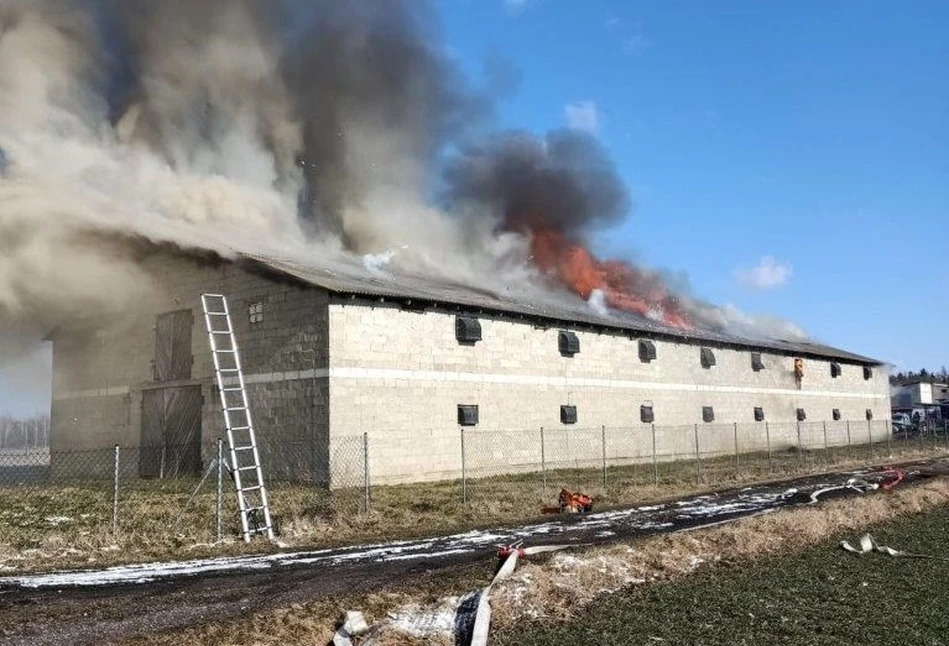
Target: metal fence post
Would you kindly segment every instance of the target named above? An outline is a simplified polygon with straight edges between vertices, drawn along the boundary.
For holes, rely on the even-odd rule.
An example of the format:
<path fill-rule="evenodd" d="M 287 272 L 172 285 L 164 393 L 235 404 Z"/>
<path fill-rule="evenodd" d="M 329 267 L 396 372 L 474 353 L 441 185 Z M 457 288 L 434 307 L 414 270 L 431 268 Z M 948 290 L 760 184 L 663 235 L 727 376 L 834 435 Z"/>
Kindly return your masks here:
<path fill-rule="evenodd" d="M 222 525 L 223 519 L 222 513 L 223 501 L 223 458 L 224 454 L 223 447 L 223 439 L 218 438 L 217 443 L 217 480 L 216 503 L 216 533 L 217 541 L 220 542 L 223 537 L 223 529 Z"/>
<path fill-rule="evenodd" d="M 112 535 L 116 536 L 118 532 L 118 516 L 119 494 L 120 457 L 120 448 L 117 443 L 114 447 L 114 476 L 113 501 Z"/>
<path fill-rule="evenodd" d="M 696 455 L 695 453 L 696 461 L 696 481 L 697 485 L 701 485 L 701 468 L 700 447 L 698 429 L 698 424 L 694 424 L 694 433 L 695 445 Z"/>
<path fill-rule="evenodd" d="M 738 434 L 738 422 L 733 422 L 734 435 L 735 457 L 736 478 L 740 477 L 740 454 Z"/>
<path fill-rule="evenodd" d="M 869 448 L 869 455 L 870 461 L 874 459 L 873 447 L 872 428 L 872 421 L 868 419 L 867 421 L 867 425 Z"/>
<path fill-rule="evenodd" d="M 766 445 L 768 457 L 769 473 L 773 474 L 774 470 L 773 457 L 771 444 L 770 439 L 770 433 L 769 422 L 765 422 L 766 440 Z"/>
<path fill-rule="evenodd" d="M 804 466 L 804 452 L 802 440 L 801 429 L 801 423 L 799 420 L 797 423 L 797 436 L 798 442 L 799 462 L 799 466 Z"/>
<path fill-rule="evenodd" d="M 946 437 L 947 448 L 949 448 L 949 420 L 945 420 L 944 423 L 944 430 Z"/>
<path fill-rule="evenodd" d="M 655 487 L 659 485 L 659 475 L 657 455 L 656 430 L 655 423 L 651 423 L 652 449 L 653 479 Z"/>
<path fill-rule="evenodd" d="M 851 429 L 850 422 L 849 418 L 846 422 L 847 437 L 848 443 L 848 459 L 853 460 L 852 443 Z"/>
<path fill-rule="evenodd" d="M 885 420 L 886 439 L 887 447 L 887 451 L 888 457 L 892 457 L 891 440 L 891 435 L 892 433 L 889 420 Z"/>
<path fill-rule="evenodd" d="M 544 428 L 540 427 L 541 460 L 542 471 L 543 493 L 544 498 L 546 501 L 548 489 L 546 465 L 545 446 L 545 441 Z"/>
<path fill-rule="evenodd" d="M 365 513 L 369 513 L 371 506 L 370 474 L 369 465 L 369 452 L 368 433 L 364 431 L 363 436 L 364 485 L 364 507 Z"/>
<path fill-rule="evenodd" d="M 607 486 L 607 461 L 606 438 L 606 428 L 604 424 L 601 428 L 601 437 L 602 459 L 602 485 L 605 490 Z"/>
<path fill-rule="evenodd" d="M 467 489 L 467 476 L 466 461 L 465 438 L 465 429 L 460 427 L 461 445 L 462 480 L 462 492 L 463 504 L 467 505 L 468 500 Z"/>

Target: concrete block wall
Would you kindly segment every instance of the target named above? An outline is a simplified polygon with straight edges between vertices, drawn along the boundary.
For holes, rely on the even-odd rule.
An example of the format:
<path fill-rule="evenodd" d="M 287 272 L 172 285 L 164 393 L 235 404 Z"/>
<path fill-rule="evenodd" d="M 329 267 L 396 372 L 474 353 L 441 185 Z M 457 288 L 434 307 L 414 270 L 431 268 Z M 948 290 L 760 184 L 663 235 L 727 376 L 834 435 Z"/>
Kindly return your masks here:
<path fill-rule="evenodd" d="M 805 359 L 805 375 L 799 386 L 793 372 L 793 357 L 762 351 L 764 371 L 752 371 L 750 349 L 713 348 L 717 364 L 709 370 L 700 366 L 700 345 L 654 339 L 658 358 L 649 364 L 639 361 L 638 338 L 619 333 L 574 330 L 580 339 L 580 353 L 570 358 L 561 356 L 558 346 L 559 327 L 540 327 L 529 322 L 489 316 L 479 317 L 484 339 L 471 347 L 457 343 L 454 311 L 407 311 L 394 304 L 363 301 L 333 301 L 329 306 L 331 433 L 336 436 L 370 433 L 374 479 L 404 480 L 422 476 L 435 478 L 456 476 L 460 467 L 457 409 L 458 404 L 478 404 L 480 417 L 477 432 L 556 429 L 639 428 L 641 404 L 652 404 L 659 433 L 657 451 L 662 454 L 683 454 L 694 450 L 694 425 L 698 423 L 703 452 L 730 452 L 734 445 L 734 433 L 715 430 L 730 423 L 754 424 L 753 409 L 761 406 L 776 432 L 773 442 L 791 444 L 796 438 L 797 408 L 804 408 L 808 421 L 830 420 L 833 408 L 840 409 L 842 418 L 865 422 L 868 408 L 877 420 L 890 419 L 886 369 L 874 365 L 872 378 L 865 381 L 862 366 L 841 362 L 842 375 L 831 378 L 830 361 Z M 577 405 L 578 425 L 565 427 L 560 422 L 560 405 Z M 716 421 L 710 425 L 702 421 L 702 406 L 713 406 Z M 646 441 L 641 433 L 626 441 L 643 451 Z"/>

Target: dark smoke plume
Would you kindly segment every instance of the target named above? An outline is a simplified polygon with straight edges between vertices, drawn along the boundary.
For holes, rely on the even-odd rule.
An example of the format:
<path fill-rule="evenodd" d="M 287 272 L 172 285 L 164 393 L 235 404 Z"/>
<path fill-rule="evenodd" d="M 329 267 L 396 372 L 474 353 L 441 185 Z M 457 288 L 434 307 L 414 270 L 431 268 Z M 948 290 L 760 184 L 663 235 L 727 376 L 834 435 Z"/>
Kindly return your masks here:
<path fill-rule="evenodd" d="M 448 200 L 453 203 L 472 204 L 498 214 L 503 229 L 521 232 L 552 231 L 574 238 L 581 237 L 595 228 L 614 224 L 626 217 L 630 208 L 629 194 L 605 148 L 591 135 L 579 131 L 557 130 L 540 139 L 522 131 L 497 136 L 486 144 L 469 146 L 447 167 Z"/>

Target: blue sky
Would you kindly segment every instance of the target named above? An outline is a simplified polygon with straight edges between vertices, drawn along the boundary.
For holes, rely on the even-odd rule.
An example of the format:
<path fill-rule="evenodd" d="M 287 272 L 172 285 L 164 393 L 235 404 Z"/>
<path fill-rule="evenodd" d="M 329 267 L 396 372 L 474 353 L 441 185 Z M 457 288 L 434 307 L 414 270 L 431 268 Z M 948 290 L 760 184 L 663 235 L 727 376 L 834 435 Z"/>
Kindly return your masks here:
<path fill-rule="evenodd" d="M 913 368 L 949 365 L 944 328 L 949 315 L 949 92 L 949 1 L 775 2 L 745 1 L 441 0 L 441 17 L 449 50 L 475 82 L 483 78 L 486 60 L 502 61 L 517 72 L 518 86 L 498 104 L 499 125 L 541 132 L 566 125 L 594 130 L 611 152 L 635 199 L 634 213 L 623 225 L 597 235 L 597 251 L 622 256 L 687 277 L 693 293 L 707 300 L 791 319 L 822 341 Z M 19 412 L 42 406 L 49 396 L 41 389 L 27 391 L 0 373 L 0 409 Z"/>

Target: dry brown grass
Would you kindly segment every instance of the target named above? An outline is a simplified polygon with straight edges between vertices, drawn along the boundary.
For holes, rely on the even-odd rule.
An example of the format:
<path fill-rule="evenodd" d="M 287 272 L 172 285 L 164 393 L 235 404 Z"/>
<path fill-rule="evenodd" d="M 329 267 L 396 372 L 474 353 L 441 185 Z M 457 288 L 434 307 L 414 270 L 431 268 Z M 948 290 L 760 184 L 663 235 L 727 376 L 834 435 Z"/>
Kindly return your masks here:
<path fill-rule="evenodd" d="M 863 531 L 872 525 L 906 515 L 922 513 L 939 506 L 949 505 L 949 480 L 940 478 L 915 486 L 863 497 L 836 501 L 817 507 L 794 508 L 709 529 L 655 537 L 638 542 L 555 555 L 545 561 L 523 563 L 512 578 L 498 587 L 493 596 L 493 625 L 500 630 L 526 616 L 545 616 L 557 620 L 567 620 L 600 595 L 641 582 L 657 582 L 680 578 L 700 568 L 755 559 L 812 546 L 838 533 Z M 286 644 L 325 644 L 332 636 L 334 623 L 347 609 L 360 608 L 371 623 L 384 620 L 390 613 L 411 603 L 425 610 L 435 610 L 444 596 L 457 595 L 485 584 L 491 575 L 487 567 L 457 575 L 412 583 L 410 588 L 364 596 L 320 601 L 167 634 L 126 641 L 123 646 L 177 646 L 183 643 L 198 643 L 213 646 L 274 646 Z M 448 644 L 448 637 L 419 638 L 389 631 L 383 644 Z"/>

